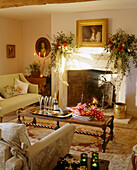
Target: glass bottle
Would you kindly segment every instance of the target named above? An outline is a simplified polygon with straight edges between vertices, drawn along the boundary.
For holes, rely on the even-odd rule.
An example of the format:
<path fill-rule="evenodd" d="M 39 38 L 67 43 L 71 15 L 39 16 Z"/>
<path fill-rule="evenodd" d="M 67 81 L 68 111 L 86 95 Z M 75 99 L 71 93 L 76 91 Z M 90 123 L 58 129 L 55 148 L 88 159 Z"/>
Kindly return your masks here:
<path fill-rule="evenodd" d="M 58 106 L 57 93 L 55 93 L 55 96 L 53 106 L 53 110 L 56 111 L 58 110 Z"/>

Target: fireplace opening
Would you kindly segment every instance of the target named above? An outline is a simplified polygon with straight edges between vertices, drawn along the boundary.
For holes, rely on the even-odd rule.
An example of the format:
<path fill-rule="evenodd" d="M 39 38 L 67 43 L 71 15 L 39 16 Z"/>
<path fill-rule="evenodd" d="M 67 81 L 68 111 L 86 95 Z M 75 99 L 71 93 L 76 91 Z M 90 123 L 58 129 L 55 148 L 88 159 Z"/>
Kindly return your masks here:
<path fill-rule="evenodd" d="M 98 107 L 106 108 L 113 107 L 113 103 L 115 102 L 115 88 L 113 84 L 105 78 L 104 74 L 111 74 L 111 72 L 100 71 L 96 70 L 69 70 L 68 73 L 68 84 L 69 82 L 68 91 L 68 106 L 75 106 L 80 102 L 90 104 L 88 105 L 92 104 L 93 100 L 93 99 L 97 99 L 97 103 L 96 103 Z"/>

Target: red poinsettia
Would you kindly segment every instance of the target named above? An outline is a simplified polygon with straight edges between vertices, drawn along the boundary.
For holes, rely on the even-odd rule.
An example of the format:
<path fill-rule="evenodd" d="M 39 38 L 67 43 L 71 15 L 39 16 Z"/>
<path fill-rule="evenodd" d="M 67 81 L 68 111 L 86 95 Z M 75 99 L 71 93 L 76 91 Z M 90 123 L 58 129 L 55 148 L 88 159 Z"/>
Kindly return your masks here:
<path fill-rule="evenodd" d="M 123 51 L 124 50 L 124 46 L 120 45 L 118 48 L 118 51 Z"/>
<path fill-rule="evenodd" d="M 65 48 L 68 44 L 68 42 L 64 41 L 63 40 L 62 44 Z"/>
<path fill-rule="evenodd" d="M 55 47 L 55 49 L 58 49 L 61 45 L 58 43 L 57 43 Z"/>

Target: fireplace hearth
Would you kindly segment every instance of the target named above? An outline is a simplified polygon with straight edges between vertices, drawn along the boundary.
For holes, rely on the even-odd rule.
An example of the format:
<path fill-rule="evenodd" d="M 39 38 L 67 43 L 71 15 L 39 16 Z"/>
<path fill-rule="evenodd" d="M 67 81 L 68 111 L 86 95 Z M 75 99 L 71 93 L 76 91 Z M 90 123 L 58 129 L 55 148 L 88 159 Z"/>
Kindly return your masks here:
<path fill-rule="evenodd" d="M 68 84 L 69 82 L 68 91 L 68 100 L 67 98 L 68 104 L 66 105 L 73 107 L 71 106 L 76 106 L 78 102 L 86 103 L 88 104 L 92 102 L 93 98 L 96 98 L 98 101 L 98 107 L 106 108 L 111 107 L 113 106 L 113 102 L 115 102 L 115 88 L 113 84 L 109 81 L 108 82 L 104 76 L 105 74 L 109 74 L 112 72 L 108 72 L 96 70 L 91 69 L 93 70 L 69 70 L 68 73 Z"/>

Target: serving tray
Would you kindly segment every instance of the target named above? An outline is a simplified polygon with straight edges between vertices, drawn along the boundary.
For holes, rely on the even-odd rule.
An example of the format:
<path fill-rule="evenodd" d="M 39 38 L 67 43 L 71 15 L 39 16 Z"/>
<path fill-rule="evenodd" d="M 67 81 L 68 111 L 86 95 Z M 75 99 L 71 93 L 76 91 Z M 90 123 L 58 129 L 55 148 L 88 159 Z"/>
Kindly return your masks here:
<path fill-rule="evenodd" d="M 56 111 L 55 111 L 50 108 L 42 108 L 41 111 L 39 106 L 34 108 L 30 111 L 32 114 L 39 115 L 49 117 L 61 118 L 64 119 L 62 118 L 67 118 L 72 116 L 72 112 L 66 109 L 67 110 L 63 109 L 65 110 L 61 109 L 60 109 Z"/>

